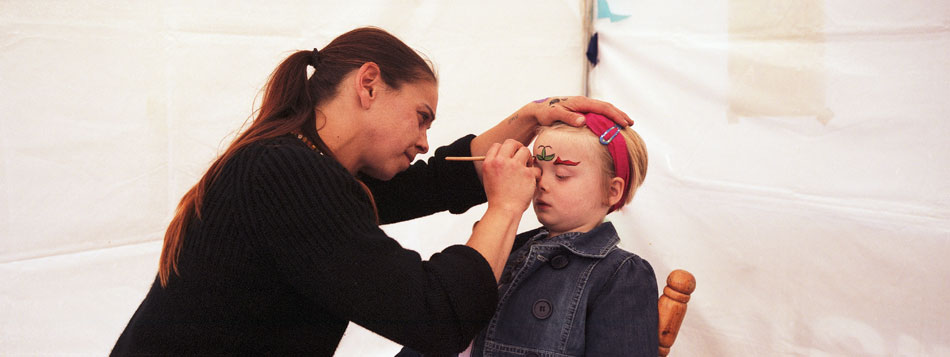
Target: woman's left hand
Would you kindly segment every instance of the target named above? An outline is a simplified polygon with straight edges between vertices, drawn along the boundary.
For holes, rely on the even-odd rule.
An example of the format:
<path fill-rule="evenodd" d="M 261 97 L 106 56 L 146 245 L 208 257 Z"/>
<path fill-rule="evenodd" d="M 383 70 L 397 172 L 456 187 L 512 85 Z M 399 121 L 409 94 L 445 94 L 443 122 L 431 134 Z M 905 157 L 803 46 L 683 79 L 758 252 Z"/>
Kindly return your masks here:
<path fill-rule="evenodd" d="M 519 111 L 526 115 L 534 117 L 539 125 L 547 126 L 559 121 L 575 126 L 580 126 L 584 124 L 584 118 L 582 113 L 595 113 L 603 115 L 623 127 L 633 125 L 633 120 L 610 103 L 581 96 L 570 96 L 566 97 L 550 97 L 535 101 L 525 106 Z"/>

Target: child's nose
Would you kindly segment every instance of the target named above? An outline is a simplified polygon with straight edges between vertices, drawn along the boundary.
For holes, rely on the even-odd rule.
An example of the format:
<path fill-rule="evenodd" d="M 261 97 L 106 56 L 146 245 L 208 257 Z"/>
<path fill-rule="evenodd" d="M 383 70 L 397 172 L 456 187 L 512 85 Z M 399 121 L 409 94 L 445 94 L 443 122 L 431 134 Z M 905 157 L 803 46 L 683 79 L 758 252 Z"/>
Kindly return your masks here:
<path fill-rule="evenodd" d="M 537 177 L 537 189 L 541 191 L 546 192 L 547 190 L 547 184 L 545 179 L 544 178 L 544 174 L 540 172 L 540 169 L 538 169 L 539 172 L 536 177 Z"/>

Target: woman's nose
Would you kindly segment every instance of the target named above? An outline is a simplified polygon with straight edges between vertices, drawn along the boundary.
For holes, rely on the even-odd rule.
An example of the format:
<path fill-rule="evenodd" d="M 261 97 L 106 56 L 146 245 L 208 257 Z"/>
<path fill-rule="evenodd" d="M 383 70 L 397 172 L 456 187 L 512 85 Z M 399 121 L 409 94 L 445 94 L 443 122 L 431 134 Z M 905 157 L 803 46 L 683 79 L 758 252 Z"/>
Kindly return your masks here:
<path fill-rule="evenodd" d="M 417 149 L 420 151 L 420 154 L 424 154 L 427 153 L 429 148 L 427 140 L 427 135 L 425 131 L 423 131 L 418 142 L 416 144 Z"/>

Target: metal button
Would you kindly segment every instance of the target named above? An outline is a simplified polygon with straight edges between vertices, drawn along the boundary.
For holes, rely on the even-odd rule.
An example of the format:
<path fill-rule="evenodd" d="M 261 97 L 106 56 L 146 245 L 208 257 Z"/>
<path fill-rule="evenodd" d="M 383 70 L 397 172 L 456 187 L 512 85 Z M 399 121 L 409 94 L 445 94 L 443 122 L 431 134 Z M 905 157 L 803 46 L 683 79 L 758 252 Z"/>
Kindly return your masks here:
<path fill-rule="evenodd" d="M 532 310 L 532 314 L 539 319 L 547 319 L 552 314 L 553 310 L 553 306 L 549 301 L 544 299 L 540 299 L 534 303 Z"/>
<path fill-rule="evenodd" d="M 558 256 L 553 257 L 550 262 L 550 265 L 555 269 L 561 269 L 565 267 L 569 264 L 569 260 L 567 256 L 562 255 L 558 255 Z"/>

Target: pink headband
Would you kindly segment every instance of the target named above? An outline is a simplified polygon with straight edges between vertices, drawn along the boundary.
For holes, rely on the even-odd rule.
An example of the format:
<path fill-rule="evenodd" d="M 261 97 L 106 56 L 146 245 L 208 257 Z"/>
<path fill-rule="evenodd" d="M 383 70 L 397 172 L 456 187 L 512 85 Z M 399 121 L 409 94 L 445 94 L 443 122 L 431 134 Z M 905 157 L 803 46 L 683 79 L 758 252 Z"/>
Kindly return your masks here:
<path fill-rule="evenodd" d="M 613 162 L 617 177 L 623 179 L 624 183 L 624 190 L 621 199 L 610 209 L 608 213 L 616 210 L 623 205 L 631 191 L 627 189 L 630 184 L 630 164 L 624 136 L 620 134 L 621 127 L 605 117 L 599 114 L 591 113 L 584 114 L 587 127 L 598 137 L 601 144 L 606 145 Z"/>

